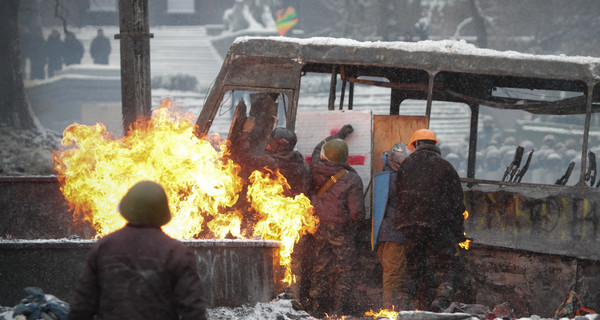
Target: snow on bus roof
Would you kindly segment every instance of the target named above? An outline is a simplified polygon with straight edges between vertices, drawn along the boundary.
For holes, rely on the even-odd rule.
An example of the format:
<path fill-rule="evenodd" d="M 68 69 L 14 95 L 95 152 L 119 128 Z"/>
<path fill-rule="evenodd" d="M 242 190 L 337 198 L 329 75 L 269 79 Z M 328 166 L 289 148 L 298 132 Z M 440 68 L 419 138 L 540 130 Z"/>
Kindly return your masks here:
<path fill-rule="evenodd" d="M 377 41 L 360 41 L 344 38 L 319 37 L 307 38 L 301 38 L 279 37 L 275 36 L 263 37 L 244 36 L 236 38 L 235 43 L 243 43 L 252 40 L 264 40 L 277 41 L 302 45 L 329 46 L 341 46 L 371 48 L 386 48 L 406 51 L 409 52 L 433 52 L 504 58 L 530 60 L 540 60 L 575 63 L 582 64 L 600 64 L 600 58 L 585 56 L 545 55 L 527 54 L 514 51 L 500 51 L 492 49 L 487 49 L 479 48 L 472 44 L 468 43 L 464 40 L 427 40 L 416 42 L 411 42 L 397 41 L 393 42 Z"/>

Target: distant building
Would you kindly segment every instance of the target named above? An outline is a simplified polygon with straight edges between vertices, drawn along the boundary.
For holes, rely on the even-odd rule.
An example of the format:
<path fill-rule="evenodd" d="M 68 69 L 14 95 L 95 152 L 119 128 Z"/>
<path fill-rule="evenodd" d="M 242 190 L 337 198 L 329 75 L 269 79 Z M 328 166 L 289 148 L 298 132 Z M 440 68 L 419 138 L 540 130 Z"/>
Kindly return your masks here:
<path fill-rule="evenodd" d="M 197 25 L 222 24 L 222 13 L 234 4 L 235 0 L 148 0 L 150 25 Z M 68 23 L 75 25 L 89 25 L 102 26 L 119 25 L 118 14 L 119 0 L 88 0 L 86 1 L 67 1 L 61 2 L 61 8 L 58 14 L 64 17 Z M 20 6 L 20 15 L 30 18 L 19 19 L 23 22 L 33 21 L 45 27 L 60 24 L 60 20 L 55 18 L 55 1 L 22 0 Z M 31 19 L 32 15 L 36 18 Z"/>
<path fill-rule="evenodd" d="M 148 0 L 150 26 L 175 25 L 222 25 L 224 12 L 235 5 L 236 0 Z M 63 16 L 70 25 L 81 26 L 87 25 L 98 26 L 115 26 L 119 24 L 118 11 L 119 0 L 85 0 L 81 1 L 63 1 L 57 15 Z M 289 0 L 283 0 L 279 2 L 279 7 L 270 6 L 273 13 L 279 9 L 284 9 L 290 6 L 294 7 L 298 13 L 299 22 L 295 29 L 303 29 L 307 35 L 321 35 L 335 25 L 336 21 L 330 18 L 338 14 L 339 8 L 322 2 L 318 0 L 305 0 L 301 1 Z M 21 0 L 19 10 L 20 20 L 24 25 L 37 24 L 46 27 L 60 25 L 60 20 L 55 17 L 55 1 Z M 252 4 L 254 0 L 245 0 Z"/>

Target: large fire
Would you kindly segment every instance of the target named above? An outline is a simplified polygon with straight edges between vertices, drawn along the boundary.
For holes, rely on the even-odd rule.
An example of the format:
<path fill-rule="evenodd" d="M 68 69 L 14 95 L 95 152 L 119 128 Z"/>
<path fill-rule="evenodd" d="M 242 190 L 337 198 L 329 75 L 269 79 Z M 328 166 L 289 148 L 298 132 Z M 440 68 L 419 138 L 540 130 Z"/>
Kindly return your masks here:
<path fill-rule="evenodd" d="M 240 166 L 229 159 L 228 141 L 222 140 L 217 136 L 200 138 L 195 137 L 192 115 L 174 112 L 169 101 L 163 101 L 161 107 L 155 110 L 150 120 L 136 122 L 125 137 L 116 140 L 101 123 L 91 126 L 72 124 L 63 133 L 62 150 L 54 155 L 55 168 L 61 185 L 61 190 L 73 211 L 75 221 L 87 221 L 96 231 L 96 237 L 101 237 L 124 226 L 125 221 L 117 211 L 118 203 L 130 187 L 140 180 L 152 180 L 162 185 L 167 193 L 173 218 L 162 230 L 173 238 L 186 239 L 205 237 L 210 230 L 210 238 L 223 238 L 229 234 L 242 238 L 260 235 L 264 239 L 281 241 L 280 263 L 286 268 L 285 282 L 289 284 L 293 279 L 290 269 L 290 258 L 293 246 L 303 234 L 316 231 L 318 220 L 313 214 L 313 209 L 308 198 L 302 194 L 293 198 L 283 196 L 283 189 L 289 187 L 284 177 L 276 171 L 273 175 L 262 176 L 258 171 L 253 173 L 248 191 L 248 201 L 260 217 L 252 235 L 241 229 L 243 213 L 234 208 L 243 186 L 243 179 L 239 177 Z"/>
<path fill-rule="evenodd" d="M 318 225 L 318 219 L 312 215 L 314 211 L 309 199 L 305 195 L 301 194 L 293 198 L 284 196 L 284 190 L 290 188 L 285 178 L 277 170 L 275 173 L 276 179 L 272 180 L 269 174 L 264 175 L 258 171 L 254 171 L 249 178 L 252 184 L 248 189 L 248 198 L 251 203 L 253 208 L 260 214 L 260 219 L 254 227 L 254 235 L 269 240 L 278 240 L 282 242 L 282 247 L 280 251 L 280 263 L 284 265 L 290 265 L 294 244 L 298 242 L 301 236 L 307 232 L 312 233 L 316 232 Z M 284 282 L 288 283 L 295 282 L 295 279 L 291 272 L 290 268 L 286 268 Z"/>

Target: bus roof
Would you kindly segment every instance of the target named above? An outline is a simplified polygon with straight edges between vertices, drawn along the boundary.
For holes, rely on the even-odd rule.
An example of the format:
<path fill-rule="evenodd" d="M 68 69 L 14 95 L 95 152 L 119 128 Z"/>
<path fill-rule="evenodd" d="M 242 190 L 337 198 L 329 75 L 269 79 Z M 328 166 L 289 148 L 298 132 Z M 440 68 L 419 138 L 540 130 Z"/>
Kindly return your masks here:
<path fill-rule="evenodd" d="M 427 99 L 427 78 L 443 74 L 442 80 L 435 84 L 433 100 L 455 101 L 483 105 L 496 108 L 524 110 L 540 114 L 586 114 L 588 101 L 585 92 L 592 90 L 600 81 L 600 58 L 576 56 L 538 55 L 478 48 L 464 41 L 445 40 L 441 41 L 399 42 L 366 42 L 336 38 L 240 37 L 235 40 L 228 53 L 229 59 L 259 57 L 264 62 L 271 58 L 279 60 L 284 59 L 309 67 L 308 71 L 331 72 L 330 66 L 345 66 L 347 74 L 355 73 L 355 77 L 347 77 L 351 83 L 361 76 L 392 76 L 391 82 L 402 83 L 391 87 L 404 92 L 408 98 Z M 534 98 L 500 97 L 494 94 L 497 88 L 569 91 L 577 93 L 554 101 Z M 600 112 L 600 105 L 594 102 L 600 101 L 600 94 L 595 91 L 591 112 Z M 420 72 L 426 76 L 415 76 L 416 71 Z"/>
<path fill-rule="evenodd" d="M 300 59 L 305 63 L 352 63 L 394 67 L 401 66 L 439 71 L 474 72 L 485 74 L 523 76 L 530 77 L 537 74 L 544 78 L 552 78 L 574 80 L 600 80 L 600 58 L 583 56 L 539 55 L 521 53 L 513 51 L 501 51 L 479 48 L 463 40 L 457 41 L 452 40 L 408 42 L 359 41 L 347 39 L 320 37 L 311 38 L 268 37 L 238 37 L 230 49 L 230 53 L 258 56 Z M 547 65 L 551 68 L 541 68 Z"/>

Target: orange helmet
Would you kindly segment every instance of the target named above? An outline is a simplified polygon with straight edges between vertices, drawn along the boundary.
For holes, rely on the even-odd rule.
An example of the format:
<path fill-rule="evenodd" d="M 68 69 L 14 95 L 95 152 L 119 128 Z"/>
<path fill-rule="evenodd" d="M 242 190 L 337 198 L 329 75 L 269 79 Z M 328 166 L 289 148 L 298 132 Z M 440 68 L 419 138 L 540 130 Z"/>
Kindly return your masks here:
<path fill-rule="evenodd" d="M 408 146 L 408 150 L 414 151 L 415 147 L 414 143 L 417 141 L 424 140 L 429 140 L 434 141 L 437 145 L 437 140 L 435 135 L 434 132 L 428 129 L 419 129 L 414 132 L 411 138 L 411 140 Z"/>

